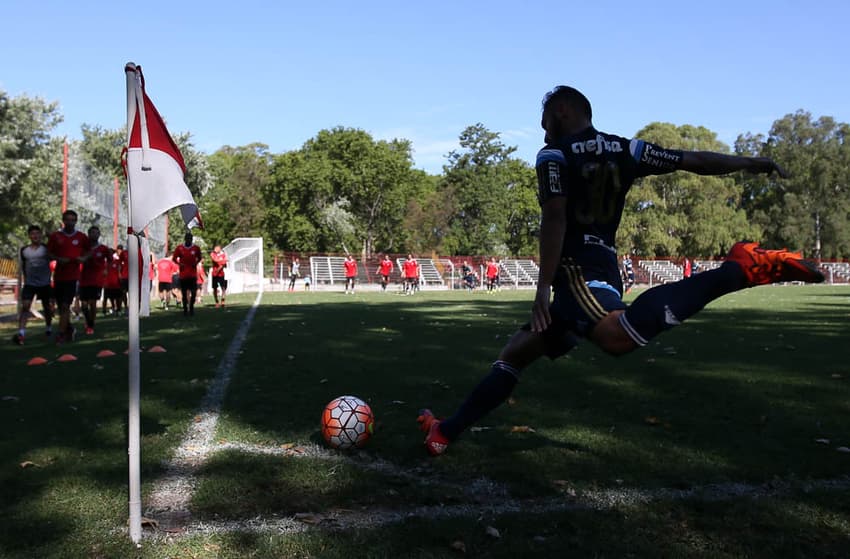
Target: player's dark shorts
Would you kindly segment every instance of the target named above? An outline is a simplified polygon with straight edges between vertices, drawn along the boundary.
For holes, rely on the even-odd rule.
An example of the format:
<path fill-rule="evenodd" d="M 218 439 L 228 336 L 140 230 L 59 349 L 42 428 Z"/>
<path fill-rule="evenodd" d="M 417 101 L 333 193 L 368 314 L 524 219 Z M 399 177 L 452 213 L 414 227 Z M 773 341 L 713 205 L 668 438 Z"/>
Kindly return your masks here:
<path fill-rule="evenodd" d="M 112 300 L 116 300 L 122 297 L 123 293 L 121 288 L 105 288 L 105 295 L 106 299 Z"/>
<path fill-rule="evenodd" d="M 121 278 L 119 281 L 122 290 L 126 292 L 127 291 L 128 291 L 129 286 L 129 282 L 128 278 Z"/>
<path fill-rule="evenodd" d="M 51 285 L 41 286 L 24 285 L 21 291 L 21 301 L 31 301 L 36 297 L 44 303 L 47 303 L 53 296 Z"/>
<path fill-rule="evenodd" d="M 71 280 L 69 281 L 54 281 L 53 294 L 56 300 L 59 305 L 70 305 L 77 293 L 77 280 Z"/>
<path fill-rule="evenodd" d="M 95 301 L 100 300 L 102 294 L 103 288 L 99 286 L 80 286 L 79 291 L 80 299 L 84 301 Z"/>
<path fill-rule="evenodd" d="M 222 276 L 212 276 L 212 289 L 216 290 L 219 286 L 223 290 L 227 290 L 227 280 Z M 294 277 L 292 279 L 294 282 Z"/>
<path fill-rule="evenodd" d="M 168 291 L 172 289 L 173 287 L 171 282 L 158 282 L 158 289 L 160 292 L 163 291 Z"/>
<path fill-rule="evenodd" d="M 180 281 L 179 274 L 173 274 L 172 276 L 172 280 L 171 282 L 173 287 L 176 288 L 180 286 Z"/>
<path fill-rule="evenodd" d="M 180 278 L 180 290 L 197 290 L 198 286 L 197 282 L 197 278 L 184 278 L 186 279 Z"/>
<path fill-rule="evenodd" d="M 582 277 L 580 267 L 567 265 L 560 268 L 553 285 L 554 299 L 549 309 L 552 322 L 543 334 L 546 354 L 551 360 L 565 354 L 578 344 L 578 337 L 587 337 L 594 326 L 611 311 L 624 309 L 628 306 L 622 301 L 618 287 L 603 281 L 587 281 Z M 531 327 L 528 323 L 521 328 L 529 332 Z"/>
<path fill-rule="evenodd" d="M 381 275 L 382 281 L 382 283 L 389 283 L 389 280 L 390 276 L 388 275 Z"/>

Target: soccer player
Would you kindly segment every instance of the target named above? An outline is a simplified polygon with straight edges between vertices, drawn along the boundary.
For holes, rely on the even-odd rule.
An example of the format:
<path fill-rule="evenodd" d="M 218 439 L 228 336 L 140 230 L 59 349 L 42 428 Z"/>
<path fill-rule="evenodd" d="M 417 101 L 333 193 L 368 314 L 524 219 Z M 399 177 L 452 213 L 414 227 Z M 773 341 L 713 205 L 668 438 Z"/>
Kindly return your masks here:
<path fill-rule="evenodd" d="M 86 260 L 89 252 L 89 239 L 87 235 L 75 229 L 78 218 L 77 212 L 72 210 L 66 210 L 62 215 L 63 228 L 49 235 L 47 246 L 51 259 L 56 260 L 56 266 L 53 277 L 54 281 L 54 295 L 57 303 L 59 316 L 59 331 L 56 338 L 57 343 L 75 340 L 76 329 L 70 323 L 70 308 L 77 291 L 77 285 L 80 275 L 80 264 Z"/>
<path fill-rule="evenodd" d="M 206 275 L 204 267 L 203 262 L 198 262 L 197 266 L 197 292 L 196 301 L 198 304 L 202 304 L 203 297 L 206 293 Z"/>
<path fill-rule="evenodd" d="M 42 303 L 42 312 L 46 326 L 46 334 L 50 337 L 53 314 L 50 263 L 48 249 L 42 242 L 43 233 L 39 225 L 30 225 L 27 230 L 30 243 L 19 250 L 19 268 L 23 276 L 23 286 L 20 293 L 21 310 L 17 320 L 19 329 L 12 339 L 13 343 L 23 346 L 26 333 L 26 326 L 32 303 L 36 296 Z"/>
<path fill-rule="evenodd" d="M 108 273 L 107 266 L 112 259 L 112 250 L 99 242 L 100 230 L 97 226 L 91 226 L 88 230 L 88 237 L 90 245 L 90 255 L 83 264 L 79 282 L 79 290 L 83 316 L 86 324 L 85 333 L 89 335 L 93 334 L 97 312 L 97 304 L 101 297 Z"/>
<path fill-rule="evenodd" d="M 822 282 L 824 278 L 814 263 L 803 259 L 801 254 L 782 250 L 766 250 L 751 242 L 736 242 L 719 268 L 647 290 L 628 306 L 622 301 L 622 285 L 614 242 L 628 191 L 636 178 L 681 170 L 703 175 L 717 175 L 741 171 L 789 176 L 770 158 L 743 157 L 711 152 L 671 150 L 637 139 L 629 139 L 598 131 L 593 127 L 591 105 L 585 96 L 574 88 L 560 85 L 544 96 L 541 125 L 545 131 L 545 145 L 537 157 L 539 200 L 542 210 L 540 237 L 540 275 L 529 322 L 513 334 L 486 375 L 451 417 L 439 421 L 430 410 L 421 410 L 418 419 L 420 429 L 426 433 L 425 444 L 430 455 L 441 455 L 461 433 L 509 397 L 525 368 L 543 355 L 553 359 L 570 351 L 583 336 L 611 355 L 622 355 L 648 344 L 654 337 L 686 320 L 716 298 L 748 287 L 786 281 Z"/>
<path fill-rule="evenodd" d="M 161 308 L 167 310 L 171 300 L 171 290 L 173 289 L 172 280 L 172 272 L 177 267 L 171 259 L 164 256 L 157 261 L 156 265 L 158 290 Z"/>
<path fill-rule="evenodd" d="M 629 292 L 633 286 L 635 282 L 635 278 L 633 264 L 629 254 L 623 254 L 622 264 L 624 279 L 626 283 L 625 286 L 625 293 Z"/>
<path fill-rule="evenodd" d="M 418 264 L 415 258 L 411 254 L 407 254 L 407 259 L 403 262 L 404 290 L 405 294 L 412 295 L 418 284 Z"/>
<path fill-rule="evenodd" d="M 212 262 L 211 271 L 213 296 L 214 296 L 216 308 L 225 305 L 227 282 L 225 278 L 225 269 L 227 265 L 227 256 L 220 246 L 216 245 L 210 255 Z M 219 298 L 218 289 L 221 289 L 221 294 Z"/>
<path fill-rule="evenodd" d="M 171 259 L 179 265 L 179 278 L 182 304 L 184 316 L 194 315 L 194 309 L 197 293 L 197 267 L 198 263 L 202 262 L 202 256 L 201 249 L 193 243 L 193 236 L 191 232 L 187 232 L 184 237 L 184 244 L 179 245 L 175 250 Z"/>
<path fill-rule="evenodd" d="M 296 257 L 290 262 L 289 273 L 289 277 L 290 281 L 288 287 L 288 291 L 292 292 L 295 288 L 296 281 L 300 274 L 300 262 L 298 257 Z"/>
<path fill-rule="evenodd" d="M 345 294 L 354 294 L 355 283 L 358 270 L 357 263 L 352 255 L 348 254 L 344 263 L 346 281 L 345 288 Z"/>
<path fill-rule="evenodd" d="M 120 312 L 123 306 L 125 315 L 128 311 L 129 272 L 129 263 L 128 261 L 129 255 L 128 251 L 124 249 L 123 245 L 119 244 L 116 249 L 116 253 L 118 257 L 119 269 L 119 279 L 121 292 L 121 296 L 119 300 L 118 308 L 115 312 Z"/>
<path fill-rule="evenodd" d="M 385 292 L 389 282 L 389 278 L 393 268 L 393 264 L 389 256 L 390 255 L 385 254 L 378 267 L 376 271 L 381 277 L 381 286 L 382 292 Z"/>
<path fill-rule="evenodd" d="M 496 262 L 495 257 L 491 257 L 487 264 L 486 268 L 487 290 L 491 292 L 495 291 L 498 283 L 499 269 L 498 265 Z"/>
<path fill-rule="evenodd" d="M 106 277 L 104 288 L 103 314 L 107 315 L 107 301 L 109 304 L 109 314 L 114 314 L 121 310 L 122 295 L 122 291 L 120 283 L 120 258 L 116 252 L 113 252 L 107 264 Z"/>

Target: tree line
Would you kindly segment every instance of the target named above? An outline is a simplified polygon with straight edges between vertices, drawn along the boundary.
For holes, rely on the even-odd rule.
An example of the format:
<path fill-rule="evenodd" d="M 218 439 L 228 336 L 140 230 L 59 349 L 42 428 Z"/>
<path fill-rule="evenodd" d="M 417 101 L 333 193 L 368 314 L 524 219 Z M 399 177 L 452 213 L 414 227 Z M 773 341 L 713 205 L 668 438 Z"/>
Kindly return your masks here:
<path fill-rule="evenodd" d="M 407 139 L 377 140 L 363 130 L 340 126 L 320 131 L 297 150 L 274 154 L 261 142 L 239 147 L 224 146 L 209 155 L 196 150 L 189 132 L 174 136 L 188 167 L 186 182 L 199 205 L 206 227 L 199 236 L 209 244 L 225 244 L 234 237 L 263 236 L 269 252 L 345 252 L 368 257 L 378 253 L 521 256 L 536 255 L 539 223 L 535 169 L 515 156 L 516 148 L 502 143 L 500 134 L 476 122 L 459 133 L 459 148 L 448 153 L 440 175 L 414 168 L 413 147 Z M 799 110 L 775 121 L 767 134 L 741 133 L 731 148 L 718 140 L 716 133 L 704 127 L 653 122 L 633 135 L 666 147 L 772 157 L 792 173 L 790 179 L 739 174 L 721 177 L 677 173 L 640 179 L 628 195 L 617 247 L 642 257 L 669 256 L 711 257 L 723 255 L 734 242 L 748 238 L 772 247 L 787 247 L 817 258 L 840 259 L 850 256 L 850 125 Z M 62 145 L 66 140 L 51 133 L 62 120 L 57 104 L 26 96 L 12 97 L 0 90 L 0 254 L 10 258 L 25 242 L 28 223 L 58 224 L 62 179 Z M 119 156 L 125 141 L 125 130 L 110 130 L 83 124 L 78 147 L 87 166 L 112 176 L 123 177 Z M 181 240 L 183 232 L 174 226 L 170 232 L 172 247 Z M 175 211 L 171 223 L 182 223 Z"/>

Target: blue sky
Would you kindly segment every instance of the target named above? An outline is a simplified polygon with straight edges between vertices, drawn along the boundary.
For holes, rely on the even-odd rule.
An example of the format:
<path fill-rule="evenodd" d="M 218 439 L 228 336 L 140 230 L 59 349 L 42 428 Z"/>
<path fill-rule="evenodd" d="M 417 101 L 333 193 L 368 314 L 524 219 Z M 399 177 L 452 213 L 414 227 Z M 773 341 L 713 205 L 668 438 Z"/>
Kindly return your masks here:
<path fill-rule="evenodd" d="M 82 123 L 113 129 L 123 126 L 126 118 L 124 64 L 132 60 L 144 68 L 148 92 L 173 132 L 191 132 L 197 148 L 209 153 L 222 146 L 264 142 L 275 154 L 298 148 L 320 130 L 337 126 L 363 128 L 377 139 L 404 138 L 413 141 L 415 166 L 437 174 L 464 127 L 480 122 L 493 131 L 523 159 L 531 163 L 543 140 L 539 125 L 541 96 L 560 82 L 580 88 L 592 101 L 596 127 L 629 137 L 651 121 L 707 126 L 729 145 L 740 132 L 766 133 L 774 120 L 800 109 L 850 122 L 850 49 L 846 40 L 850 3 L 839 1 L 757 1 L 671 2 L 479 1 L 381 2 L 196 1 L 90 2 L 8 0 L 4 3 L 0 50 L 0 88 L 13 96 L 24 94 L 58 102 L 66 121 L 54 132 L 78 139 Z"/>

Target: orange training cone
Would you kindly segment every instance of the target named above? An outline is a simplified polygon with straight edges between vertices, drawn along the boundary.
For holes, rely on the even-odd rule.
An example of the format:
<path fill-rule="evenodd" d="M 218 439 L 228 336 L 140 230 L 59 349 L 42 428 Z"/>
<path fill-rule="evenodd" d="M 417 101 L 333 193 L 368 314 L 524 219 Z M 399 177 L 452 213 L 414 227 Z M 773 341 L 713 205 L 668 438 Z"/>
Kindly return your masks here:
<path fill-rule="evenodd" d="M 114 356 L 115 354 L 114 352 L 108 349 L 103 349 L 96 354 L 96 357 L 100 358 Z"/>
<path fill-rule="evenodd" d="M 71 354 L 64 354 L 57 358 L 57 361 L 62 362 L 76 361 L 77 357 Z"/>
<path fill-rule="evenodd" d="M 37 365 L 42 365 L 47 363 L 48 362 L 46 358 L 40 357 L 33 357 L 33 358 L 29 360 L 27 364 L 30 366 Z"/>
<path fill-rule="evenodd" d="M 159 345 L 158 345 L 151 347 L 148 351 L 148 352 L 161 353 L 166 352 L 165 348 Z"/>

